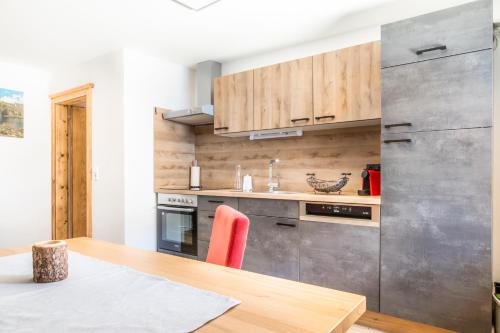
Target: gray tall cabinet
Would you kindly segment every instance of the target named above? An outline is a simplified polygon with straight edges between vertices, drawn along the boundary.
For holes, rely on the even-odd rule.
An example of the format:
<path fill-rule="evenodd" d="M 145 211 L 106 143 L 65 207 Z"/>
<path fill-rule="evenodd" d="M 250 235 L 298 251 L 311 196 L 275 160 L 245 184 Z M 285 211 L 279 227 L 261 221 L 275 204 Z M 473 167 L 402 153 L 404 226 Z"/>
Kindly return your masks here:
<path fill-rule="evenodd" d="M 491 236 L 492 206 L 491 199 L 493 52 L 492 2 L 481 0 L 445 10 L 382 26 L 382 177 L 380 310 L 384 313 L 463 332 L 491 332 Z"/>

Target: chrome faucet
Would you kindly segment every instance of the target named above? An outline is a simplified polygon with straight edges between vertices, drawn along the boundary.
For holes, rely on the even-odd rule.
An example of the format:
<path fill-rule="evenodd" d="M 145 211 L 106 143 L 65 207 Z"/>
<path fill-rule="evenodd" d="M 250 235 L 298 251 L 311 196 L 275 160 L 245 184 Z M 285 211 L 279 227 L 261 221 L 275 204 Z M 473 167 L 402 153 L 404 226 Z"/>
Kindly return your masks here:
<path fill-rule="evenodd" d="M 268 191 L 269 193 L 273 193 L 275 189 L 277 189 L 279 186 L 279 176 L 276 177 L 276 182 L 273 181 L 273 166 L 278 163 L 279 163 L 279 159 L 272 159 L 269 164 L 269 172 L 268 187 Z"/>

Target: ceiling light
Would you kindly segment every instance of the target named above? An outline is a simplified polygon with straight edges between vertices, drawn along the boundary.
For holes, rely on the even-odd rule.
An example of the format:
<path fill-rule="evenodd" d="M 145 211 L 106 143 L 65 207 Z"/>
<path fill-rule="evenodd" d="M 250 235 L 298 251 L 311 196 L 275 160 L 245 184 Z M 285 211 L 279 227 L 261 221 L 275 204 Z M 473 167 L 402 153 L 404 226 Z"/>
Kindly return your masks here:
<path fill-rule="evenodd" d="M 172 0 L 172 1 L 185 7 L 191 10 L 198 11 L 199 11 L 208 7 L 220 1 L 221 0 Z"/>

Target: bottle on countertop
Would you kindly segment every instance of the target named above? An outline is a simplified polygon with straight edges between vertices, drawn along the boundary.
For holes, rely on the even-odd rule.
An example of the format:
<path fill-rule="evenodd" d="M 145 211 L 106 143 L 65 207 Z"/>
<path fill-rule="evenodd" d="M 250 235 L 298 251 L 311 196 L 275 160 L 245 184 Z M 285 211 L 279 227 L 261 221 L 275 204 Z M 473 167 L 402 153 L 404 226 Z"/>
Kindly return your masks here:
<path fill-rule="evenodd" d="M 197 160 L 194 160 L 192 165 L 190 168 L 190 190 L 193 190 L 198 191 L 201 189 L 200 182 L 200 175 L 201 171 L 199 166 L 198 165 Z"/>
<path fill-rule="evenodd" d="M 251 192 L 253 191 L 252 176 L 251 176 L 247 174 L 247 175 L 244 176 L 243 181 L 243 192 Z"/>
<path fill-rule="evenodd" d="M 241 169 L 241 165 L 237 165 L 235 171 L 234 186 L 234 190 L 239 191 L 243 190 L 242 189 L 242 182 Z"/>

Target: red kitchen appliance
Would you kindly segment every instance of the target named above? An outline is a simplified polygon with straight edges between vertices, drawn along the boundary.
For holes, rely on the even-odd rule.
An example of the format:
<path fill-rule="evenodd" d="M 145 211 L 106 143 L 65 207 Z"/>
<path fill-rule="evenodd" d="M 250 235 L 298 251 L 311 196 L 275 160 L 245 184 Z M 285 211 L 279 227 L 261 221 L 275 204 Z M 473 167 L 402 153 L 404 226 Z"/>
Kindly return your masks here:
<path fill-rule="evenodd" d="M 358 190 L 358 195 L 365 196 L 379 196 L 381 191 L 380 190 L 381 186 L 380 185 L 381 181 L 380 170 L 381 167 L 380 164 L 367 164 L 366 168 L 365 168 L 361 174 L 361 176 L 363 179 L 363 188 L 360 190 Z"/>

